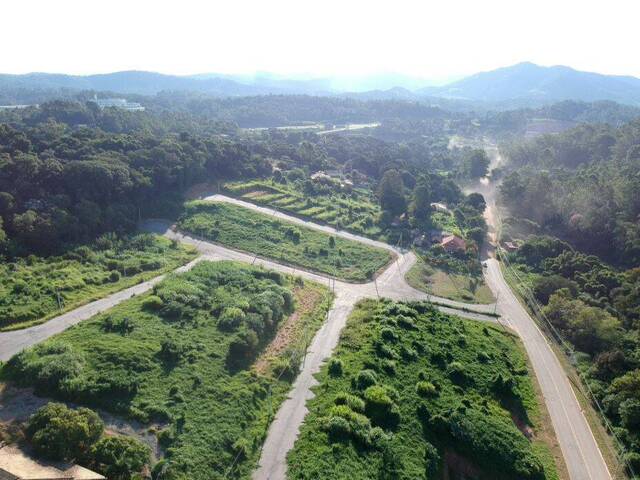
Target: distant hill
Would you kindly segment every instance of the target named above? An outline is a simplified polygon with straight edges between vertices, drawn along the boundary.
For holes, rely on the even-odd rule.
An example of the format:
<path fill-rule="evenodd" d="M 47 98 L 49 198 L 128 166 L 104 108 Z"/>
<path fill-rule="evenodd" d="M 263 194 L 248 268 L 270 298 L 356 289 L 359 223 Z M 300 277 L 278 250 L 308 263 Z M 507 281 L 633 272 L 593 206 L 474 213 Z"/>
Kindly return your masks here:
<path fill-rule="evenodd" d="M 601 100 L 608 100 L 640 106 L 640 79 L 628 76 L 617 76 L 578 71 L 566 66 L 545 67 L 526 62 L 486 72 L 478 73 L 441 87 L 426 87 L 415 92 L 424 95 L 435 96 L 476 102 L 499 103 L 509 102 L 524 105 L 528 103 L 539 104 L 567 100 L 578 100 L 590 102 Z"/>
<path fill-rule="evenodd" d="M 52 90 L 57 89 L 80 90 L 90 90 L 128 94 L 154 95 L 161 91 L 193 91 L 218 96 L 242 96 L 251 95 L 296 93 L 319 94 L 326 93 L 316 81 L 298 81 L 263 77 L 245 83 L 220 75 L 212 74 L 192 76 L 178 76 L 142 71 L 123 71 L 113 73 L 83 76 L 76 76 L 60 74 L 36 73 L 21 75 L 0 74 L 0 89 L 31 89 Z"/>
<path fill-rule="evenodd" d="M 538 107 L 565 100 L 592 102 L 606 100 L 640 107 L 640 79 L 628 76 L 613 76 L 579 71 L 564 66 L 544 67 L 529 63 L 521 63 L 512 66 L 475 74 L 442 86 L 425 86 L 429 81 L 400 75 L 386 74 L 357 77 L 314 78 L 303 76 L 287 76 L 261 72 L 248 75 L 234 75 L 210 73 L 190 76 L 179 76 L 141 71 L 126 71 L 95 75 L 81 76 L 41 73 L 18 75 L 0 74 L 0 104 L 35 103 L 49 99 L 67 97 L 81 91 L 139 95 L 155 95 L 160 92 L 191 92 L 218 97 L 233 97 L 263 95 L 287 95 L 340 96 L 366 100 L 385 100 L 416 101 L 452 110 L 508 110 L 517 108 Z"/>

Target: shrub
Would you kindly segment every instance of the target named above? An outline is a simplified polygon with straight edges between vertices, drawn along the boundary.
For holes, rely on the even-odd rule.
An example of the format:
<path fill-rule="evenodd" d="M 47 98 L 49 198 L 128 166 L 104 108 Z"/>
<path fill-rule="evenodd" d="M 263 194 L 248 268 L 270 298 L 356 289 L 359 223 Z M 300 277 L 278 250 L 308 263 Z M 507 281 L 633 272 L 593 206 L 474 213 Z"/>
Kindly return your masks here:
<path fill-rule="evenodd" d="M 360 398 L 354 395 L 344 392 L 340 392 L 336 397 L 334 401 L 335 405 L 345 405 L 355 412 L 360 413 L 364 413 L 365 407 L 365 402 Z"/>
<path fill-rule="evenodd" d="M 344 418 L 337 416 L 333 416 L 328 419 L 326 426 L 326 430 L 328 431 L 329 437 L 331 441 L 345 441 L 349 439 L 351 434 L 351 428 L 349 422 Z"/>
<path fill-rule="evenodd" d="M 133 474 L 140 473 L 144 466 L 148 464 L 150 460 L 150 448 L 134 438 L 121 436 L 113 436 L 100 439 L 91 449 L 91 455 L 95 468 L 101 473 L 111 480 L 129 480 Z"/>
<path fill-rule="evenodd" d="M 429 397 L 437 395 L 437 390 L 435 386 L 431 382 L 425 381 L 419 381 L 416 385 L 416 390 L 417 394 L 423 397 Z"/>
<path fill-rule="evenodd" d="M 393 427 L 400 421 L 398 409 L 384 387 L 378 385 L 374 385 L 367 388 L 364 393 L 365 407 L 365 411 L 368 417 L 375 423 L 384 427 Z"/>
<path fill-rule="evenodd" d="M 109 281 L 113 282 L 113 283 L 117 282 L 122 278 L 119 272 L 120 271 L 114 270 L 110 272 L 109 277 Z"/>
<path fill-rule="evenodd" d="M 143 301 L 143 308 L 153 311 L 159 311 L 163 306 L 163 302 L 161 298 L 155 295 L 151 295 Z"/>
<path fill-rule="evenodd" d="M 46 458 L 53 460 L 71 460 L 80 457 L 88 452 L 91 447 L 102 435 L 104 428 L 103 422 L 95 412 L 86 408 L 81 408 L 73 410 L 60 403 L 48 403 L 37 411 L 29 420 L 26 433 L 36 452 Z"/>
<path fill-rule="evenodd" d="M 242 368 L 248 365 L 255 356 L 259 342 L 258 338 L 255 332 L 251 330 L 247 330 L 239 333 L 230 344 L 227 356 L 227 364 L 229 368 L 234 369 Z"/>
<path fill-rule="evenodd" d="M 398 340 L 398 336 L 396 334 L 391 328 L 386 327 L 381 329 L 380 334 L 381 338 L 386 342 L 393 343 L 397 341 Z"/>
<path fill-rule="evenodd" d="M 343 362 L 339 359 L 332 358 L 329 362 L 328 367 L 328 373 L 333 377 L 338 377 L 342 375 L 343 371 Z"/>
<path fill-rule="evenodd" d="M 363 390 L 377 383 L 377 376 L 374 371 L 369 369 L 364 369 L 366 370 L 361 370 L 358 374 L 355 379 L 355 385 L 359 390 Z"/>
<path fill-rule="evenodd" d="M 228 307 L 224 309 L 224 310 L 218 321 L 218 327 L 223 330 L 231 331 L 237 329 L 245 318 L 245 313 L 240 308 L 234 307 Z"/>

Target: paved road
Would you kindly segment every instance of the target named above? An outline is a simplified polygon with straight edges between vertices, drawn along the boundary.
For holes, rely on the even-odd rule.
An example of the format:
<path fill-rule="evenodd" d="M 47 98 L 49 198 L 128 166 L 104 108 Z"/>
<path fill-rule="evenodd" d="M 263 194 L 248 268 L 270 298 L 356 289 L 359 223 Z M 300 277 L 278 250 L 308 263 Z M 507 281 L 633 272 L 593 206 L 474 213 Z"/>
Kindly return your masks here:
<path fill-rule="evenodd" d="M 484 195 L 488 206 L 485 216 L 490 229 L 490 238 L 489 247 L 485 251 L 487 267 L 485 271 L 486 282 L 497 298 L 497 311 L 509 321 L 510 325 L 521 337 L 540 385 L 571 480 L 609 480 L 611 476 L 569 381 L 558 359 L 538 326 L 515 296 L 504 279 L 499 262 L 494 258 L 492 245 L 495 245 L 495 233 L 499 223 L 495 202 L 495 185 L 485 181 L 474 188 Z M 499 154 L 495 148 L 487 152 L 495 156 Z"/>
<path fill-rule="evenodd" d="M 232 260 L 263 266 L 270 269 L 299 276 L 326 285 L 334 291 L 335 299 L 326 321 L 313 338 L 304 363 L 287 399 L 281 406 L 269 430 L 263 449 L 259 467 L 253 477 L 257 479 L 284 479 L 286 470 L 286 455 L 293 446 L 303 420 L 307 412 L 306 403 L 312 395 L 311 388 L 316 382 L 314 376 L 331 354 L 337 343 L 348 316 L 356 302 L 363 298 L 387 297 L 396 300 L 429 300 L 443 304 L 437 307 L 444 312 L 478 320 L 496 322 L 495 318 L 485 314 L 493 311 L 493 305 L 472 305 L 428 295 L 409 286 L 404 279 L 406 273 L 417 260 L 412 252 L 403 252 L 383 243 L 342 231 L 337 231 L 331 227 L 318 225 L 259 206 L 224 196 L 213 196 L 208 199 L 233 203 L 335 235 L 391 251 L 396 259 L 371 283 L 353 284 L 337 280 L 312 272 L 284 265 L 243 252 L 234 250 L 173 231 L 166 222 L 148 221 L 143 228 L 196 247 L 201 254 L 199 258 L 178 270 L 187 271 L 199 260 Z M 112 307 L 136 294 L 140 294 L 150 289 L 165 277 L 161 276 L 122 291 L 55 318 L 44 324 L 13 332 L 0 333 L 0 359 L 5 360 L 25 348 L 36 344 L 93 315 Z M 460 311 L 461 307 L 476 311 Z"/>

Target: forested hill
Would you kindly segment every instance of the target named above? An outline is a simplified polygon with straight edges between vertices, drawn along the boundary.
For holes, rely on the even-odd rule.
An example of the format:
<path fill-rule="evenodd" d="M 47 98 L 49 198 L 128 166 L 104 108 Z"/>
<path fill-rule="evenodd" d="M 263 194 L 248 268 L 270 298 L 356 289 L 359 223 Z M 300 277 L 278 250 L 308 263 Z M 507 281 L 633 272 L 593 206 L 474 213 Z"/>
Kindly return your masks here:
<path fill-rule="evenodd" d="M 640 106 L 640 79 L 628 76 L 618 76 L 579 71 L 565 66 L 545 67 L 526 62 L 511 66 L 475 74 L 442 87 L 428 87 L 420 91 L 424 94 L 454 98 L 487 102 L 523 101 L 549 103 L 565 100 L 579 100 L 583 101 L 610 100 Z"/>
<path fill-rule="evenodd" d="M 541 137 L 531 142 L 519 142 L 506 147 L 506 154 L 515 170 L 504 179 L 501 190 L 505 205 L 514 216 L 530 220 L 529 229 L 552 234 L 565 239 L 583 251 L 595 254 L 609 261 L 626 266 L 640 266 L 640 119 L 617 128 L 604 125 L 583 125 L 559 135 Z"/>

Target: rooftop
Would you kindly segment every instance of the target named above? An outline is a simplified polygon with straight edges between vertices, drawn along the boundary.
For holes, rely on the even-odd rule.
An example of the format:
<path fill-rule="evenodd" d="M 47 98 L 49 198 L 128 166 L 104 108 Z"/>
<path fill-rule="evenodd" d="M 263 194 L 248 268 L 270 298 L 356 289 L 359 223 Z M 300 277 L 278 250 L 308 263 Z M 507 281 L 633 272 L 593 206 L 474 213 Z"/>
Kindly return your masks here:
<path fill-rule="evenodd" d="M 51 462 L 43 461 L 32 458 L 16 447 L 10 446 L 0 447 L 0 478 L 9 478 L 17 480 L 106 480 L 106 477 L 80 466 L 67 463 Z"/>

